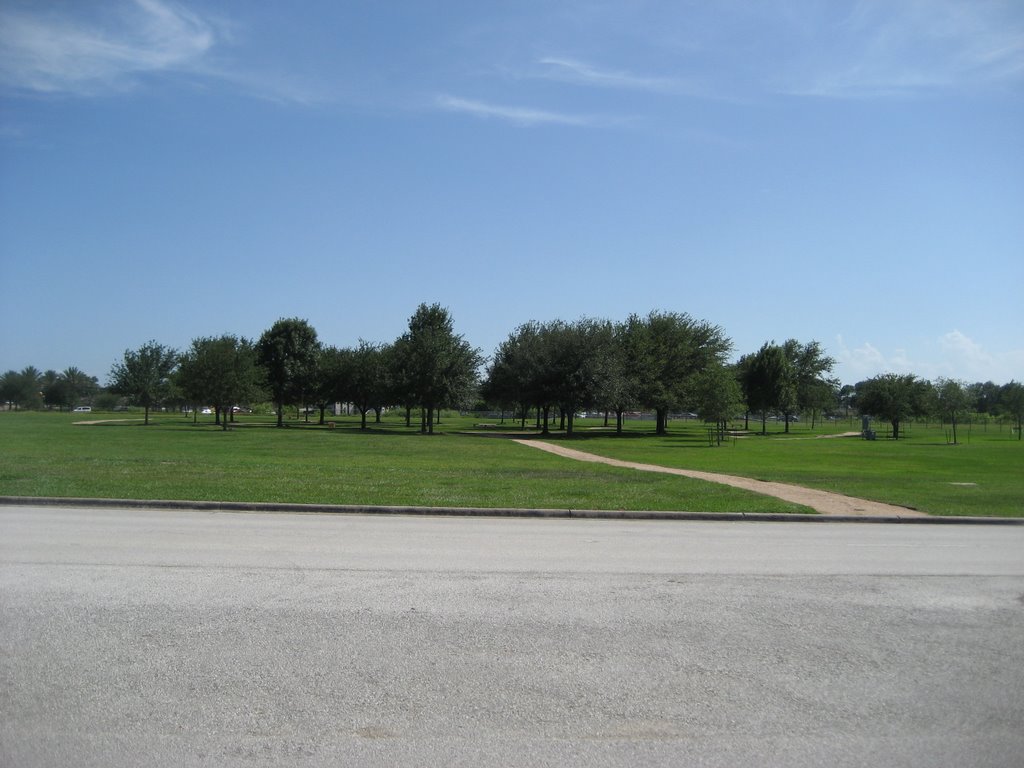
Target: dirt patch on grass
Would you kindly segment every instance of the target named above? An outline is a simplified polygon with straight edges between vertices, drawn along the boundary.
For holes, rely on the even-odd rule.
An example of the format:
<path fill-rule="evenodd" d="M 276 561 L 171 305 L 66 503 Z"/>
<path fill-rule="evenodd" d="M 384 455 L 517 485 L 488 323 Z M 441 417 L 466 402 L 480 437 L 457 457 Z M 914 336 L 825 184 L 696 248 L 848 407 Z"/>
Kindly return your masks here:
<path fill-rule="evenodd" d="M 927 515 L 916 510 L 783 483 L 771 482 L 731 475 L 667 467 L 608 458 L 544 441 L 516 439 L 515 442 L 571 459 L 633 469 L 640 471 L 678 475 L 723 484 L 766 495 L 809 507 L 822 515 L 907 517 L 922 517 Z"/>
<path fill-rule="evenodd" d="M 73 422 L 73 425 L 94 425 L 111 423 L 134 422 L 140 422 L 145 420 L 142 418 L 121 418 L 117 419 L 104 419 L 84 421 L 79 421 Z"/>

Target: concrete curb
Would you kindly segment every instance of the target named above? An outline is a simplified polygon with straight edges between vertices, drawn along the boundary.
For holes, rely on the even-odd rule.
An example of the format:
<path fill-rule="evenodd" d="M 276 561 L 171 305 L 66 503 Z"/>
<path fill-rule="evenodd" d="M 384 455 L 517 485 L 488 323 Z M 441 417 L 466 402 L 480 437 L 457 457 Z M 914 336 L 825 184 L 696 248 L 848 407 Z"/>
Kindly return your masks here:
<path fill-rule="evenodd" d="M 580 519 L 706 521 L 861 523 L 1024 525 L 1024 518 L 857 516 L 784 514 L 774 513 L 705 513 L 697 512 L 552 509 L 342 505 L 211 501 L 112 499 L 91 498 L 0 496 L 0 506 L 55 506 L 136 509 L 197 510 L 201 511 L 358 515 L 460 516 L 473 517 Z"/>

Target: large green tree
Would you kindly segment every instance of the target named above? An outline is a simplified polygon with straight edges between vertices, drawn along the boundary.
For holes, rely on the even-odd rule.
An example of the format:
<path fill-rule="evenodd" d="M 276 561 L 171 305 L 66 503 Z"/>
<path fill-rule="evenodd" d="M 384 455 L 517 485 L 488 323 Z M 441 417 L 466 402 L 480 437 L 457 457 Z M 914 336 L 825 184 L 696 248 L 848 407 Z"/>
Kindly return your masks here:
<path fill-rule="evenodd" d="M 208 404 L 214 406 L 217 422 L 226 430 L 234 406 L 249 402 L 257 393 L 261 379 L 261 372 L 256 363 L 256 355 L 253 343 L 248 339 L 229 334 L 218 337 L 203 337 L 193 340 L 190 349 L 182 355 L 176 378 L 178 385 L 188 401 L 195 405 Z"/>
<path fill-rule="evenodd" d="M 540 356 L 540 369 L 543 373 L 543 388 L 549 402 L 557 406 L 563 418 L 566 434 L 573 434 L 575 415 L 578 411 L 589 408 L 597 402 L 609 372 L 609 354 L 613 338 L 611 325 L 604 321 L 585 318 L 571 323 L 556 321 L 546 324 L 541 333 Z"/>
<path fill-rule="evenodd" d="M 326 421 L 326 409 L 336 403 L 343 402 L 347 399 L 342 392 L 343 374 L 342 370 L 346 350 L 331 346 L 321 346 L 318 351 L 311 402 L 315 404 L 319 411 L 319 424 L 324 425 Z"/>
<path fill-rule="evenodd" d="M 337 391 L 341 400 L 352 403 L 359 412 L 361 418 L 360 429 L 367 430 L 367 414 L 371 409 L 379 413 L 389 397 L 389 346 L 360 340 L 357 347 L 339 350 L 338 364 L 335 370 Z"/>
<path fill-rule="evenodd" d="M 1022 421 L 1024 421 L 1024 384 L 1013 380 L 1002 386 L 999 391 L 998 408 L 1000 413 L 1012 417 L 1015 421 L 1018 440 L 1022 439 Z"/>
<path fill-rule="evenodd" d="M 966 386 L 971 399 L 971 408 L 978 413 L 983 414 L 994 414 L 998 409 L 998 404 L 1001 387 L 990 380 L 985 382 L 977 382 Z"/>
<path fill-rule="evenodd" d="M 767 414 L 771 411 L 780 409 L 780 405 L 794 396 L 791 373 L 784 349 L 773 342 L 767 342 L 755 353 L 741 357 L 737 367 L 737 374 L 748 412 L 760 413 L 762 428 L 761 433 L 766 434 Z"/>
<path fill-rule="evenodd" d="M 621 434 L 623 430 L 623 415 L 627 410 L 638 407 L 640 400 L 641 383 L 639 369 L 640 349 L 638 345 L 640 341 L 634 333 L 636 327 L 628 322 L 615 324 L 611 330 L 611 343 L 605 347 L 603 365 L 603 376 L 598 394 L 598 405 L 606 412 L 606 422 L 608 410 L 616 414 L 616 433 Z"/>
<path fill-rule="evenodd" d="M 821 344 L 816 341 L 802 343 L 795 339 L 788 339 L 782 346 L 787 364 L 787 370 L 779 400 L 779 409 L 785 419 L 785 431 L 789 433 L 790 419 L 797 412 L 812 412 L 812 421 L 822 408 L 834 402 L 839 382 L 827 376 L 831 372 L 835 363 L 833 358 L 825 354 Z"/>
<path fill-rule="evenodd" d="M 0 377 L 0 398 L 14 408 L 38 408 L 43 402 L 44 374 L 33 366 L 28 366 L 20 371 L 9 370 Z"/>
<path fill-rule="evenodd" d="M 692 397 L 695 376 L 710 366 L 723 364 L 732 346 L 723 329 L 705 321 L 696 320 L 686 313 L 652 311 L 646 318 L 631 317 L 628 322 L 632 324 L 636 333 L 635 346 L 638 353 L 635 363 L 639 387 L 639 399 L 647 407 L 656 412 L 656 433 L 666 434 L 669 411 L 682 408 Z"/>
<path fill-rule="evenodd" d="M 729 366 L 714 365 L 707 368 L 695 377 L 693 403 L 698 413 L 704 421 L 715 425 L 716 444 L 720 445 L 724 437 L 727 423 L 741 405 L 743 397 L 735 369 Z"/>
<path fill-rule="evenodd" d="M 901 423 L 910 418 L 925 415 L 929 407 L 929 384 L 912 374 L 886 373 L 857 383 L 854 404 L 860 413 L 888 421 L 892 428 L 893 439 L 899 439 Z"/>
<path fill-rule="evenodd" d="M 458 404 L 472 393 L 478 382 L 477 371 L 483 360 L 479 351 L 454 332 L 453 322 L 448 310 L 435 303 L 431 305 L 421 304 L 409 320 L 408 330 L 394 344 L 395 365 L 402 373 L 403 383 L 411 402 L 422 409 L 421 432 L 433 434 L 436 415 L 440 408 Z"/>
<path fill-rule="evenodd" d="M 144 423 L 148 426 L 150 409 L 161 401 L 168 394 L 170 378 L 178 362 L 178 354 L 176 350 L 151 340 L 136 350 L 126 350 L 121 361 L 113 365 L 109 378 L 109 387 L 111 391 L 126 396 L 131 402 L 144 408 Z"/>
<path fill-rule="evenodd" d="M 256 345 L 257 362 L 264 370 L 265 379 L 277 411 L 277 426 L 282 428 L 285 405 L 294 403 L 304 404 L 305 397 L 314 397 L 316 386 L 316 366 L 318 361 L 319 345 L 316 331 L 306 320 L 295 318 L 284 318 L 279 320 L 263 333 Z"/>
<path fill-rule="evenodd" d="M 96 377 L 90 376 L 76 367 L 72 366 L 59 373 L 47 371 L 47 381 L 44 387 L 44 398 L 47 405 L 70 410 L 83 401 L 91 398 L 97 391 L 99 387 Z"/>
<path fill-rule="evenodd" d="M 972 402 L 972 396 L 964 382 L 954 379 L 940 377 L 934 383 L 933 387 L 935 412 L 943 421 L 948 419 L 952 430 L 952 443 L 957 445 L 957 426 L 959 418 L 969 410 Z"/>
<path fill-rule="evenodd" d="M 539 352 L 542 327 L 540 323 L 532 321 L 518 327 L 498 347 L 489 366 L 482 390 L 482 395 L 489 404 L 513 410 L 520 419 L 523 427 L 530 408 L 537 407 L 540 414 L 539 370 L 540 362 Z"/>

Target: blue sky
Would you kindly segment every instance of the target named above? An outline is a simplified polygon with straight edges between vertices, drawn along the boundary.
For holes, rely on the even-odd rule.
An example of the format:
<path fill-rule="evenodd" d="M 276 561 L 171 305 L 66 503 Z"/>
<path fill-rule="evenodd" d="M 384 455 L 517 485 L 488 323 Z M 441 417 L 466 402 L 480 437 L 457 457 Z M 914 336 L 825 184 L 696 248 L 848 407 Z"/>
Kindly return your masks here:
<path fill-rule="evenodd" d="M 123 351 L 153 339 L 181 349 L 197 336 L 232 332 L 256 338 L 279 317 L 306 317 L 329 345 L 394 340 L 421 301 L 449 307 L 458 331 L 487 354 L 523 321 L 590 316 L 620 320 L 655 309 L 684 312 L 722 326 L 740 355 L 771 339 L 819 340 L 838 362 L 834 373 L 848 384 L 887 370 L 1001 383 L 1024 375 L 1024 3 L 977 0 L 574 2 L 175 2 L 131 0 L 49 2 L 4 0 L 0 19 L 0 369 L 79 367 L 103 380 Z"/>

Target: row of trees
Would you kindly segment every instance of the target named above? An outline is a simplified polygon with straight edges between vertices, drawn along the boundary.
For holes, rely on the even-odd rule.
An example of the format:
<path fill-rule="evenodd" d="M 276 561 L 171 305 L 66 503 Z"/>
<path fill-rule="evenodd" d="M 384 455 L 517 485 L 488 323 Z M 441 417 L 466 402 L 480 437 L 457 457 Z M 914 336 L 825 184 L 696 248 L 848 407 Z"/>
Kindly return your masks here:
<path fill-rule="evenodd" d="M 780 345 L 773 342 L 765 343 L 756 353 L 742 356 L 736 366 L 736 376 L 742 389 L 747 417 L 752 412 L 761 414 L 763 434 L 769 412 L 780 414 L 785 421 L 785 432 L 789 432 L 791 418 L 800 413 L 810 413 L 813 423 L 822 413 L 836 407 L 839 381 L 829 377 L 834 365 L 834 359 L 826 355 L 818 341 L 804 343 L 791 339 Z"/>
<path fill-rule="evenodd" d="M 985 413 L 1008 416 L 1014 419 L 1018 439 L 1021 439 L 1021 429 L 1024 418 L 1024 384 L 1012 381 L 1000 387 L 989 382 L 970 385 L 958 380 L 940 377 L 931 383 L 912 374 L 889 374 L 880 375 L 858 383 L 847 392 L 849 404 L 860 413 L 873 416 L 890 423 L 893 439 L 898 439 L 902 424 L 912 418 L 934 416 L 951 425 L 953 443 L 958 442 L 957 427 L 965 415 L 972 413 Z"/>
<path fill-rule="evenodd" d="M 646 316 L 632 315 L 623 322 L 586 318 L 573 322 L 525 323 L 500 344 L 480 380 L 483 356 L 454 331 L 451 315 L 441 305 L 421 305 L 410 319 L 407 331 L 390 344 L 360 343 L 352 348 L 323 346 L 309 322 L 296 318 L 278 320 L 255 341 L 233 335 L 198 338 L 182 353 L 153 341 L 126 353 L 111 369 L 108 390 L 144 408 L 147 424 L 151 407 L 160 404 L 209 405 L 225 429 L 236 404 L 272 400 L 281 427 L 287 405 L 317 406 L 323 423 L 326 407 L 337 402 L 350 403 L 360 412 L 364 429 L 369 412 L 399 405 L 405 409 L 407 424 L 418 407 L 422 432 L 432 432 L 440 409 L 477 402 L 514 413 L 524 424 L 531 412 L 545 434 L 555 414 L 562 429 L 572 434 L 576 414 L 590 409 L 616 415 L 616 429 L 621 432 L 624 413 L 641 410 L 655 413 L 656 433 L 665 434 L 670 412 L 694 411 L 724 433 L 726 422 L 739 414 L 760 416 L 762 433 L 770 413 L 784 419 L 786 432 L 796 414 L 809 415 L 813 421 L 841 407 L 888 421 L 896 438 L 905 419 L 938 414 L 951 423 L 955 442 L 957 422 L 969 411 L 1014 416 L 1020 436 L 1024 386 L 1013 381 L 1001 387 L 990 382 L 969 385 L 949 378 L 929 382 L 912 375 L 883 374 L 844 388 L 830 375 L 835 363 L 816 341 L 769 342 L 732 365 L 725 362 L 733 346 L 721 328 L 683 313 L 654 311 Z M 75 368 L 43 374 L 31 367 L 0 376 L 0 399 L 20 407 L 70 407 L 98 392 L 98 382 Z"/>
<path fill-rule="evenodd" d="M 957 442 L 957 424 L 967 413 L 978 412 L 1013 417 L 1019 439 L 1024 406 L 1024 386 L 1014 381 L 1000 387 L 990 382 L 971 384 L 943 377 L 932 383 L 912 375 L 883 374 L 844 388 L 831 375 L 835 362 L 817 341 L 768 342 L 730 366 L 724 362 L 731 346 L 721 329 L 683 314 L 655 312 L 645 317 L 632 316 L 622 323 L 585 319 L 575 322 L 529 323 L 519 327 L 498 347 L 482 389 L 482 400 L 516 412 L 524 425 L 528 412 L 536 413 L 538 425 L 547 433 L 549 410 L 558 409 L 565 432 L 573 432 L 573 414 L 582 409 L 616 413 L 616 429 L 621 433 L 623 413 L 639 409 L 656 413 L 656 433 L 664 433 L 670 411 L 695 411 L 706 421 L 716 424 L 719 442 L 729 420 L 742 413 L 747 429 L 751 413 L 759 415 L 763 435 L 769 415 L 783 419 L 788 434 L 791 420 L 801 413 L 815 420 L 844 408 L 890 422 L 893 438 L 899 439 L 901 422 L 917 417 L 937 417 L 952 425 L 952 442 Z"/>
<path fill-rule="evenodd" d="M 394 405 L 405 406 L 408 421 L 414 408 L 422 409 L 422 431 L 432 433 L 439 409 L 463 402 L 474 394 L 482 355 L 455 332 L 449 312 L 439 305 L 421 305 L 410 319 L 408 330 L 392 344 L 372 344 L 361 340 L 356 348 L 340 348 L 322 345 L 313 326 L 299 318 L 280 319 L 255 342 L 231 334 L 195 339 L 184 354 L 154 341 L 125 352 L 123 360 L 113 366 L 110 377 L 110 389 L 129 397 L 135 404 L 143 406 L 147 424 L 151 406 L 172 397 L 188 404 L 213 406 L 216 420 L 226 429 L 235 404 L 267 399 L 275 403 L 278 427 L 283 426 L 285 408 L 290 405 L 317 405 L 322 423 L 327 406 L 336 402 L 352 403 L 360 410 L 364 429 L 368 411 Z"/>
<path fill-rule="evenodd" d="M 0 402 L 8 403 L 17 408 L 33 409 L 45 406 L 61 409 L 69 409 L 80 403 L 93 397 L 100 389 L 98 380 L 75 367 L 70 367 L 60 372 L 54 370 L 40 371 L 33 366 L 28 366 L 20 371 L 10 370 L 0 375 Z"/>
<path fill-rule="evenodd" d="M 735 385 L 726 373 L 725 362 L 732 345 L 721 328 L 680 313 L 654 312 L 645 317 L 633 315 L 621 323 L 586 318 L 575 322 L 526 323 L 518 328 L 500 345 L 488 369 L 481 393 L 483 401 L 516 412 L 524 425 L 529 411 L 536 412 L 539 425 L 546 434 L 552 410 L 557 411 L 566 432 L 572 434 L 575 414 L 583 410 L 595 409 L 616 413 L 616 430 L 621 431 L 624 412 L 643 408 L 655 413 L 656 433 L 665 434 L 670 413 L 690 405 L 701 410 L 710 420 L 727 419 L 738 401 Z"/>

